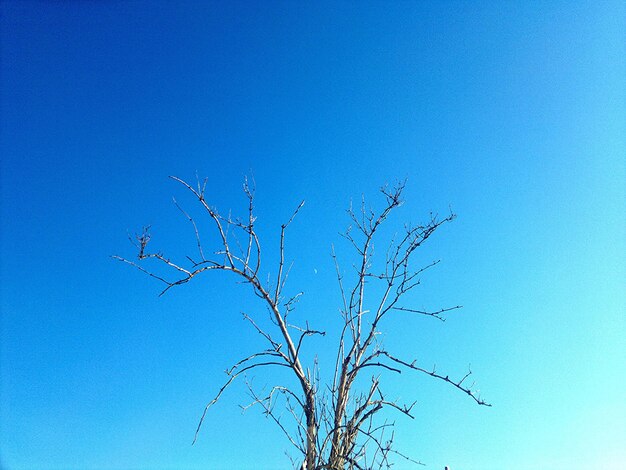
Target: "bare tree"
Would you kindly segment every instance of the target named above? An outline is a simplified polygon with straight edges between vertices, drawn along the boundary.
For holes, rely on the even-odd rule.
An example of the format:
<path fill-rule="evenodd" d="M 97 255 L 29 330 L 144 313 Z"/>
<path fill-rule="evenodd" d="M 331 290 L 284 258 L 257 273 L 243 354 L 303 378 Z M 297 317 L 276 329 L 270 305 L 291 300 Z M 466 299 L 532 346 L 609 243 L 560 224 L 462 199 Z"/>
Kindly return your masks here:
<path fill-rule="evenodd" d="M 439 260 L 415 269 L 411 264 L 412 256 L 438 228 L 454 219 L 453 212 L 442 218 L 432 214 L 426 224 L 405 226 L 400 236 L 391 241 L 377 271 L 372 261 L 374 243 L 380 228 L 391 212 L 401 205 L 404 183 L 381 189 L 385 206 L 378 212 L 368 209 L 363 200 L 359 210 L 348 209 L 351 225 L 343 235 L 353 247 L 358 261 L 354 264 L 355 274 L 351 283 L 346 282 L 333 246 L 332 252 L 341 299 L 341 322 L 332 381 L 321 383 L 317 358 L 307 366 L 303 363 L 302 345 L 307 339 L 327 333 L 308 324 L 297 325 L 287 321 L 302 293 L 289 297 L 283 295 L 289 272 L 285 259 L 285 233 L 305 202 L 299 204 L 287 222 L 281 225 L 275 279 L 262 281 L 262 248 L 255 226 L 254 185 L 245 180 L 243 190 L 247 198 L 247 216 L 242 219 L 222 215 L 205 200 L 207 179 L 193 186 L 178 177 L 170 177 L 191 193 L 211 221 L 220 241 L 219 248 L 207 257 L 196 220 L 175 203 L 194 229 L 197 254 L 177 262 L 161 253 L 149 251 L 150 234 L 149 226 L 132 240 L 138 251 L 137 260 L 113 256 L 163 283 L 163 294 L 172 288 L 188 282 L 205 271 L 229 271 L 245 282 L 270 312 L 272 322 L 269 328 L 261 327 L 256 318 L 243 314 L 245 318 L 264 339 L 266 347 L 240 360 L 226 371 L 227 379 L 202 412 L 193 441 L 197 439 L 208 410 L 237 378 L 243 377 L 253 399 L 252 405 L 259 405 L 267 416 L 274 421 L 300 456 L 292 460 L 295 468 L 329 470 L 387 468 L 391 465 L 391 456 L 398 457 L 420 464 L 393 449 L 393 423 L 375 419 L 381 410 L 390 409 L 412 418 L 413 404 L 404 404 L 388 398 L 381 389 L 381 372 L 400 373 L 405 370 L 418 372 L 442 381 L 464 393 L 479 405 L 490 406 L 467 383 L 471 370 L 459 379 L 453 379 L 435 369 L 424 368 L 415 361 L 396 356 L 378 340 L 382 321 L 387 316 L 400 313 L 416 314 L 443 321 L 446 312 L 460 308 L 456 306 L 430 311 L 413 308 L 402 303 L 406 294 L 420 283 L 420 274 L 439 263 Z M 245 376 L 252 370 L 268 367 L 287 368 L 294 378 L 292 386 L 275 385 L 268 392 L 257 393 Z M 171 279 L 146 266 L 145 261 L 156 262 L 171 271 Z M 371 370 L 371 379 L 366 387 L 355 379 L 366 375 Z M 291 424 L 284 423 L 280 411 L 286 410 L 293 419 Z"/>

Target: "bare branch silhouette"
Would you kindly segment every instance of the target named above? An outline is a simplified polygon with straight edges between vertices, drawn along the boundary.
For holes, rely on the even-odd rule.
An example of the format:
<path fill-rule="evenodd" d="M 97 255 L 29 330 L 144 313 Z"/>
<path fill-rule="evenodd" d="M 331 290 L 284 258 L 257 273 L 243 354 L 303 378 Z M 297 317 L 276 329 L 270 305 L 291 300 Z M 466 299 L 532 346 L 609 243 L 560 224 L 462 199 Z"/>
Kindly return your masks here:
<path fill-rule="evenodd" d="M 334 246 L 331 251 L 341 298 L 339 312 L 343 323 L 337 334 L 336 358 L 331 383 L 321 385 L 317 357 L 309 367 L 303 366 L 302 347 L 306 339 L 326 335 L 326 331 L 310 326 L 308 321 L 302 326 L 287 321 L 302 295 L 302 290 L 291 297 L 283 295 L 292 264 L 287 264 L 285 256 L 286 232 L 305 204 L 301 201 L 286 222 L 280 226 L 276 276 L 262 279 L 262 249 L 256 226 L 254 181 L 244 180 L 243 191 L 247 201 L 246 218 L 224 217 L 205 200 L 207 181 L 197 178 L 195 187 L 176 176 L 171 177 L 193 196 L 211 221 L 219 238 L 219 245 L 210 257 L 202 242 L 201 231 L 195 219 L 174 200 L 175 205 L 192 226 L 196 245 L 196 256 L 187 256 L 181 261 L 172 260 L 161 253 L 149 251 L 150 226 L 130 240 L 138 251 L 137 261 L 118 256 L 112 256 L 165 284 L 161 296 L 170 289 L 188 282 L 205 271 L 228 271 L 249 286 L 270 314 L 269 327 L 262 325 L 255 316 L 244 313 L 243 317 L 266 342 L 267 347 L 240 360 L 226 371 L 227 379 L 203 410 L 193 440 L 195 444 L 209 410 L 236 379 L 257 370 L 280 367 L 291 371 L 292 384 L 275 385 L 266 393 L 257 393 L 246 377 L 245 381 L 253 401 L 250 405 L 260 406 L 301 455 L 301 467 L 306 470 L 325 469 L 329 470 L 388 468 L 392 465 L 390 457 L 395 456 L 418 465 L 423 464 L 393 449 L 393 423 L 385 420 L 378 425 L 376 415 L 386 409 L 411 418 L 415 403 L 403 404 L 388 398 L 381 390 L 381 374 L 415 371 L 440 380 L 466 394 L 478 405 L 491 406 L 464 382 L 472 374 L 471 370 L 458 380 L 389 353 L 378 339 L 384 319 L 393 314 L 417 314 L 445 321 L 445 314 L 460 309 L 460 305 L 429 310 L 407 306 L 407 293 L 419 285 L 421 274 L 439 264 L 439 259 L 419 268 L 412 267 L 412 256 L 439 228 L 456 218 L 452 212 L 443 217 L 431 213 L 426 223 L 414 226 L 408 225 L 389 242 L 380 269 L 374 270 L 374 244 L 378 242 L 380 228 L 403 202 L 402 197 L 406 181 L 380 189 L 385 204 L 379 212 L 367 207 L 364 197 L 357 212 L 351 207 L 346 211 L 351 223 L 343 235 L 355 252 L 354 272 L 349 276 L 343 271 Z M 356 384 L 356 379 L 369 371 L 373 373 L 368 389 Z M 146 263 L 156 263 L 158 270 L 147 267 Z M 300 460 L 292 460 L 295 468 Z"/>

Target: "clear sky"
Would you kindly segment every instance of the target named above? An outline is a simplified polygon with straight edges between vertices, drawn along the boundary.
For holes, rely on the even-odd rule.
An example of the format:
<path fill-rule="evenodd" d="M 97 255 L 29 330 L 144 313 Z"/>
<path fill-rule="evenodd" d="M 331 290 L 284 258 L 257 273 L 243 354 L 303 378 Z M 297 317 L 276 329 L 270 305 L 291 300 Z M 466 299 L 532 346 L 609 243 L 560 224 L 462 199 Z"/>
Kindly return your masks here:
<path fill-rule="evenodd" d="M 386 344 L 458 377 L 471 365 L 482 394 L 494 407 L 478 407 L 468 397 L 423 375 L 386 376 L 391 390 L 402 398 L 418 400 L 415 421 L 397 417 L 397 447 L 435 469 L 626 469 L 626 348 L 625 343 L 626 163 L 626 8 L 623 2 L 315 2 L 3 1 L 1 5 L 1 221 L 0 466 L 5 469 L 288 469 L 288 442 L 255 408 L 242 414 L 237 406 L 249 402 L 244 385 L 234 386 L 210 413 L 197 445 L 190 446 L 200 412 L 224 380 L 223 369 L 263 343 L 241 320 L 240 311 L 264 314 L 256 299 L 227 275 L 209 275 L 158 298 L 161 285 L 109 257 L 113 254 L 134 256 L 126 235 L 152 223 L 154 248 L 176 254 L 194 251 L 194 234 L 170 200 L 174 195 L 190 211 L 194 204 L 167 175 L 209 177 L 207 198 L 224 211 L 245 212 L 240 182 L 252 170 L 257 184 L 259 227 L 271 255 L 278 229 L 301 199 L 308 201 L 288 233 L 287 257 L 295 262 L 289 288 L 306 291 L 297 313 L 322 329 L 337 318 L 340 301 L 329 248 L 333 241 L 347 269 L 351 261 L 348 247 L 337 234 L 349 224 L 344 209 L 362 195 L 378 206 L 377 187 L 407 177 L 406 203 L 389 225 L 423 221 L 430 211 L 446 212 L 450 205 L 459 216 L 420 251 L 418 262 L 443 259 L 410 299 L 416 307 L 465 306 L 442 322 L 399 316 L 388 323 Z M 254 383 L 270 384 L 273 377 L 259 373 Z M 332 336 L 319 342 L 321 351 L 333 347 Z"/>

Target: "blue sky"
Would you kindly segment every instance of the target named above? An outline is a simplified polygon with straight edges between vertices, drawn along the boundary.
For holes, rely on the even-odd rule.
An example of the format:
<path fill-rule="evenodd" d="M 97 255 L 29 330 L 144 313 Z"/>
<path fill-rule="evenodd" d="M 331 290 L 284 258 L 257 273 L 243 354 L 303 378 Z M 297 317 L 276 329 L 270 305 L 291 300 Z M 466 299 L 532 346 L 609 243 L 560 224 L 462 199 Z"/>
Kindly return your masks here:
<path fill-rule="evenodd" d="M 166 176 L 209 177 L 209 200 L 224 211 L 245 212 L 240 182 L 252 171 L 256 180 L 259 227 L 271 257 L 278 229 L 301 199 L 308 201 L 288 233 L 287 256 L 295 262 L 289 288 L 306 291 L 297 313 L 322 328 L 336 319 L 340 300 L 329 250 L 333 241 L 345 266 L 351 265 L 349 248 L 338 235 L 349 223 L 343 209 L 363 195 L 376 206 L 378 186 L 407 177 L 406 203 L 389 223 L 391 229 L 452 207 L 459 219 L 439 231 L 417 261 L 443 260 L 410 299 L 416 307 L 465 306 L 444 323 L 398 316 L 388 323 L 386 343 L 458 377 L 471 365 L 480 391 L 494 408 L 479 407 L 463 395 L 422 375 L 387 376 L 390 393 L 418 401 L 415 420 L 396 419 L 397 448 L 436 469 L 626 469 L 625 342 L 626 165 L 625 8 L 623 2 L 314 2 L 56 2 L 4 0 L 1 7 L 1 222 L 0 465 L 8 469 L 69 469 L 288 468 L 287 442 L 257 409 L 242 414 L 237 406 L 249 402 L 244 386 L 234 386 L 210 413 L 197 445 L 190 445 L 201 410 L 224 380 L 223 369 L 262 343 L 241 320 L 240 311 L 259 311 L 257 300 L 227 276 L 209 275 L 158 298 L 159 284 L 111 259 L 110 254 L 134 255 L 126 235 L 152 223 L 154 247 L 178 255 L 194 250 L 194 235 L 170 200 L 174 196 L 191 211 L 194 203 Z M 318 344 L 321 352 L 334 346 L 330 336 Z M 258 374 L 255 384 L 272 383 L 272 376 Z"/>

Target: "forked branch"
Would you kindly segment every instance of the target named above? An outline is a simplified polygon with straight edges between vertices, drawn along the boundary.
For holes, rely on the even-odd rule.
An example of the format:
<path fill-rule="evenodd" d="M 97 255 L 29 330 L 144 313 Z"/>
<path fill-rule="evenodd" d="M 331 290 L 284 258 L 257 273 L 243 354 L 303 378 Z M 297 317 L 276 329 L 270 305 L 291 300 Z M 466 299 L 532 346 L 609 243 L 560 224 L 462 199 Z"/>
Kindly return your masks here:
<path fill-rule="evenodd" d="M 206 199 L 207 180 L 197 180 L 194 186 L 175 176 L 170 176 L 191 194 L 210 221 L 219 244 L 216 250 L 206 250 L 202 241 L 208 238 L 192 215 L 174 199 L 174 204 L 193 228 L 196 255 L 175 260 L 149 248 L 152 239 L 149 226 L 130 239 L 137 251 L 137 260 L 113 256 L 164 284 L 163 294 L 173 287 L 185 284 L 206 271 L 224 271 L 232 273 L 259 297 L 270 316 L 270 323 L 244 312 L 243 317 L 263 339 L 266 348 L 246 356 L 226 370 L 227 379 L 203 410 L 193 440 L 195 444 L 208 411 L 236 379 L 249 373 L 277 367 L 291 371 L 291 384 L 273 385 L 267 393 L 257 393 L 246 378 L 245 382 L 253 399 L 252 405 L 260 406 L 302 456 L 302 468 L 306 470 L 326 469 L 331 470 L 388 468 L 393 464 L 389 457 L 394 455 L 416 464 L 422 464 L 393 449 L 393 423 L 379 418 L 388 410 L 412 418 L 415 403 L 404 404 L 386 397 L 380 386 L 381 376 L 411 369 L 440 380 L 468 395 L 479 405 L 489 406 L 466 381 L 472 373 L 470 369 L 459 381 L 391 354 L 380 343 L 379 336 L 386 317 L 396 314 L 416 314 L 445 321 L 444 314 L 460 309 L 460 305 L 430 310 L 410 306 L 408 293 L 419 286 L 423 273 L 438 264 L 438 260 L 414 269 L 413 259 L 419 248 L 442 226 L 456 218 L 452 212 L 441 218 L 432 213 L 424 225 L 407 226 L 388 243 L 382 258 L 376 259 L 374 248 L 379 242 L 380 228 L 403 203 L 404 180 L 395 186 L 380 188 L 385 204 L 380 212 L 369 208 L 362 197 L 360 209 L 349 208 L 348 214 L 351 224 L 343 235 L 355 252 L 354 275 L 345 276 L 333 245 L 332 252 L 341 301 L 339 311 L 342 323 L 336 335 L 338 340 L 332 383 L 322 384 L 316 356 L 311 367 L 303 366 L 302 347 L 307 338 L 326 336 L 327 332 L 288 318 L 304 292 L 284 296 L 291 266 L 285 258 L 286 231 L 305 204 L 303 200 L 280 227 L 277 259 L 273 264 L 276 276 L 261 280 L 262 251 L 256 225 L 254 181 L 244 180 L 243 189 L 246 200 L 246 217 L 222 216 Z M 364 371 L 374 372 L 369 387 L 361 389 L 356 378 Z"/>

